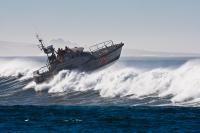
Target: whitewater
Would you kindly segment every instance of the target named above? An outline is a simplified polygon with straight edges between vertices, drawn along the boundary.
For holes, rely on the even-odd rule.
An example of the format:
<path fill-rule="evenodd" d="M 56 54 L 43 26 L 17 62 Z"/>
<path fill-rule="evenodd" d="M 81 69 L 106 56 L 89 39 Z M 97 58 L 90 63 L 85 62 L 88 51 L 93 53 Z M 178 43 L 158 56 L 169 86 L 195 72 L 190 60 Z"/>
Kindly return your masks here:
<path fill-rule="evenodd" d="M 140 105 L 159 106 L 200 106 L 200 59 L 192 58 L 151 58 L 139 57 L 141 58 L 123 58 L 113 64 L 112 66 L 88 73 L 84 72 L 72 71 L 64 70 L 60 72 L 48 83 L 37 84 L 32 81 L 33 72 L 45 64 L 46 60 L 44 57 L 2 57 L 0 60 L 0 105 L 52 105 L 56 104 L 65 105 L 125 105 L 136 106 Z"/>

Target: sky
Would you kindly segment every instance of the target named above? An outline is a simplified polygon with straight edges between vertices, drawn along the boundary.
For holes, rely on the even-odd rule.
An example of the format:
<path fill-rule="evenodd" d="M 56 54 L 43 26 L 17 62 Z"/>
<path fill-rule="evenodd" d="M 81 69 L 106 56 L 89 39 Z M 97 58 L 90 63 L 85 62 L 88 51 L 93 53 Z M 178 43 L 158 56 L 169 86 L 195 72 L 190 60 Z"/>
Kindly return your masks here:
<path fill-rule="evenodd" d="M 138 49 L 154 51 L 190 53 L 200 53 L 200 0 L 0 0 L 0 41 L 36 43 L 35 33 L 39 33 L 45 41 L 49 41 L 53 39 L 60 38 L 78 43 L 78 44 L 89 45 L 108 40 L 112 40 L 117 43 L 120 42 L 125 42 L 125 49 Z"/>

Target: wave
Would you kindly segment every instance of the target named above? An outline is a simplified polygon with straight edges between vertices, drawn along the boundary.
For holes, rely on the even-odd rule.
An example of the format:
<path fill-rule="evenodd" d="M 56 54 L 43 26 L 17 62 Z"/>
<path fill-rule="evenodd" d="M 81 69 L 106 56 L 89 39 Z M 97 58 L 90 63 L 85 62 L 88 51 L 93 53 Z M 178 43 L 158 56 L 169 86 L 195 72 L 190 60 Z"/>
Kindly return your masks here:
<path fill-rule="evenodd" d="M 20 79 L 25 79 L 32 78 L 32 74 L 36 69 L 42 65 L 42 63 L 38 61 L 34 60 L 31 59 L 33 58 L 20 58 L 22 59 L 16 58 L 0 58 L 0 77 L 11 77 L 9 76 L 15 77 L 19 77 L 23 76 L 24 77 Z"/>
<path fill-rule="evenodd" d="M 190 60 L 176 68 L 172 67 L 158 67 L 151 69 L 144 69 L 132 66 L 126 66 L 122 62 L 103 70 L 90 73 L 64 70 L 57 74 L 50 82 L 37 85 L 33 81 L 26 84 L 23 90 L 33 89 L 37 92 L 46 91 L 50 94 L 61 94 L 65 95 L 69 94 L 73 92 L 81 92 L 94 91 L 98 92 L 100 97 L 110 98 L 114 98 L 118 97 L 120 98 L 135 99 L 144 99 L 149 97 L 154 98 L 158 101 L 164 99 L 168 99 L 171 103 L 171 105 L 185 105 L 183 104 L 192 105 L 199 105 L 200 101 L 200 60 L 196 59 L 197 60 Z M 1 63 L 0 68 L 0 77 L 11 76 L 18 76 L 20 72 L 26 75 L 20 79 L 27 79 L 31 78 L 33 71 L 38 68 L 42 64 L 40 62 L 29 60 L 17 60 L 15 59 L 10 61 L 0 60 Z"/>
<path fill-rule="evenodd" d="M 179 67 L 175 69 L 169 68 L 156 68 L 148 71 L 144 71 L 136 69 L 132 67 L 125 67 L 121 68 L 117 67 L 112 67 L 108 69 L 90 74 L 82 72 L 64 71 L 61 72 L 57 75 L 54 78 L 51 82 L 42 84 L 41 85 L 37 85 L 33 83 L 28 84 L 25 88 L 33 88 L 37 91 L 48 90 L 48 93 L 66 93 L 76 91 L 82 91 L 80 92 L 91 90 L 98 91 L 101 97 L 124 97 L 132 99 L 151 97 L 155 97 L 160 98 L 170 97 L 170 101 L 174 104 L 179 103 L 184 103 L 193 101 L 196 102 L 200 102 L 200 75 L 199 77 L 200 69 L 200 60 L 192 60 Z"/>

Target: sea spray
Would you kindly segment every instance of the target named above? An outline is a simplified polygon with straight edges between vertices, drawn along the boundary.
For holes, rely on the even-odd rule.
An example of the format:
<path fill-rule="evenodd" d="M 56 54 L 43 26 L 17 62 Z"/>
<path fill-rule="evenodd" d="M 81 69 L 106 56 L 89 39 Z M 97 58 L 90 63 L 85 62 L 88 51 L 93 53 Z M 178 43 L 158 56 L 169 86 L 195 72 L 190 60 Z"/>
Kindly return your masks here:
<path fill-rule="evenodd" d="M 15 58 L 11 59 L 4 58 L 6 59 L 0 59 L 0 77 L 7 77 L 11 76 L 16 77 L 26 76 L 22 79 L 29 78 L 32 76 L 33 71 L 40 67 L 42 63 L 38 62 L 28 59 L 19 59 Z"/>
<path fill-rule="evenodd" d="M 199 77 L 200 69 L 200 60 L 191 60 L 186 63 L 178 68 L 174 69 L 168 68 L 157 68 L 147 71 L 138 71 L 137 69 L 128 67 L 120 68 L 115 69 L 115 67 L 108 68 L 99 72 L 89 74 L 84 72 L 68 71 L 62 71 L 57 75 L 50 82 L 32 86 L 36 91 L 48 90 L 49 93 L 63 93 L 75 91 L 79 91 L 83 92 L 84 91 L 91 90 L 98 91 L 101 97 L 123 97 L 132 98 L 153 97 L 151 96 L 163 98 L 168 96 L 172 96 L 170 100 L 174 103 L 185 102 L 196 99 L 196 98 L 200 98 L 200 75 Z"/>
<path fill-rule="evenodd" d="M 150 69 L 144 68 L 135 67 L 134 62 L 131 66 L 127 66 L 122 62 L 116 63 L 116 64 L 108 68 L 98 71 L 88 73 L 86 72 L 71 71 L 67 70 L 62 71 L 55 75 L 53 79 L 48 82 L 40 84 L 33 83 L 35 81 L 25 82 L 21 85 L 26 84 L 22 88 L 25 90 L 32 89 L 37 92 L 44 91 L 50 94 L 62 94 L 67 95 L 72 92 L 82 92 L 93 91 L 98 92 L 99 96 L 107 98 L 113 98 L 117 97 L 131 99 L 155 98 L 154 102 L 163 99 L 168 99 L 173 105 L 187 104 L 191 105 L 200 103 L 200 60 L 190 60 L 182 64 L 177 67 L 155 67 Z M 18 86 L 16 81 L 5 77 L 10 77 L 14 76 L 18 79 L 20 84 L 24 80 L 32 78 L 32 72 L 42 66 L 43 62 L 33 60 L 29 59 L 19 59 L 15 58 L 10 60 L 4 59 L 0 59 L 0 72 L 1 82 L 9 85 L 9 82 L 15 83 L 15 86 Z M 19 78 L 18 77 L 19 74 L 23 74 L 23 76 Z M 2 94 L 6 95 L 6 91 L 2 92 Z M 7 89 L 12 92 L 13 86 L 11 90 Z"/>

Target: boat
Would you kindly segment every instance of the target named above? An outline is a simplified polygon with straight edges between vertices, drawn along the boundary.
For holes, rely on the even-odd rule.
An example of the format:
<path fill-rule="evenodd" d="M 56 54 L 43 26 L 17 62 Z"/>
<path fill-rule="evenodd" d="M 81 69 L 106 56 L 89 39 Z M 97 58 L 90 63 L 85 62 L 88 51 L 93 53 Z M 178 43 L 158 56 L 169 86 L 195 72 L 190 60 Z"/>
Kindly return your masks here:
<path fill-rule="evenodd" d="M 64 70 L 75 70 L 88 72 L 91 71 L 96 70 L 103 67 L 108 65 L 119 59 L 121 54 L 122 48 L 124 45 L 124 43 L 114 44 L 112 40 L 106 41 L 89 47 L 89 48 L 86 52 L 83 47 L 78 47 L 70 48 L 66 46 L 64 50 L 60 48 L 56 51 L 53 45 L 52 45 L 45 47 L 44 43 L 43 45 L 43 40 L 39 38 L 37 34 L 37 38 L 40 44 L 38 46 L 47 56 L 48 61 L 46 65 L 38 70 L 37 70 L 33 72 L 33 77 L 34 81 L 38 84 L 50 81 L 53 77 L 55 75 L 61 71 Z"/>

